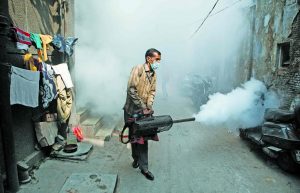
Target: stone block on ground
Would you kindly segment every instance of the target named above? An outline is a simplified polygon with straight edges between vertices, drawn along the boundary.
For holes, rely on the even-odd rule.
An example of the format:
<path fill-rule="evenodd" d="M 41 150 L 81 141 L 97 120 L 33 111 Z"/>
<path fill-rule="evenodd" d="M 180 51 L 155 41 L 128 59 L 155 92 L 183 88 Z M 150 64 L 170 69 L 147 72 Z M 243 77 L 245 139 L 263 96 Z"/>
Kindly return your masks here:
<path fill-rule="evenodd" d="M 109 174 L 89 173 L 73 173 L 66 181 L 61 190 L 60 193 L 67 193 L 65 192 L 72 193 L 106 193 L 114 193 L 116 189 L 117 181 L 117 175 L 113 174 Z"/>
<path fill-rule="evenodd" d="M 102 118 L 100 117 L 89 117 L 80 124 L 81 126 L 84 137 L 94 138 L 96 133 L 97 133 L 98 129 L 103 125 L 102 120 Z"/>

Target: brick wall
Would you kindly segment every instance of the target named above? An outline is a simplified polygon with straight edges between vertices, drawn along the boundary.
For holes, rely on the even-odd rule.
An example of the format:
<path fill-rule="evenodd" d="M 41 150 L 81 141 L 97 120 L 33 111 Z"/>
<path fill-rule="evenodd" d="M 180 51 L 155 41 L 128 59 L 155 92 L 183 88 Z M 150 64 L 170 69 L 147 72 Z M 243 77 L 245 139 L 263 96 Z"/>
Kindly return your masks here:
<path fill-rule="evenodd" d="M 291 40 L 290 57 L 291 55 L 291 63 L 289 67 L 283 68 L 277 70 L 274 79 L 274 84 L 273 88 L 276 88 L 281 95 L 282 97 L 282 108 L 289 108 L 292 101 L 296 96 L 296 95 L 300 94 L 300 73 L 299 69 L 300 63 L 300 13 L 298 13 L 292 25 L 291 32 L 291 33 L 289 37 Z"/>

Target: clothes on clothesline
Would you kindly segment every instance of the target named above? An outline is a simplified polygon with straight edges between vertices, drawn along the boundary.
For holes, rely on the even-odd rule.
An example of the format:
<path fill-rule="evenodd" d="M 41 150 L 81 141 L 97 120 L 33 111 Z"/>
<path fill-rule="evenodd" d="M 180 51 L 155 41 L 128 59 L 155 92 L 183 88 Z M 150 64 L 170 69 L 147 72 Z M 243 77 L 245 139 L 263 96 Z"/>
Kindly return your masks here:
<path fill-rule="evenodd" d="M 67 89 L 68 88 L 72 88 L 73 86 L 72 80 L 71 77 L 68 67 L 67 63 L 61 63 L 63 64 L 53 65 L 52 67 L 56 75 L 61 75 L 63 81 Z"/>
<path fill-rule="evenodd" d="M 39 59 L 34 58 L 32 55 L 33 54 L 28 53 L 23 56 L 23 57 L 25 65 L 28 70 L 37 71 L 42 71 L 41 64 L 41 60 Z"/>
<path fill-rule="evenodd" d="M 78 40 L 78 38 L 72 37 L 67 37 L 65 38 L 59 34 L 55 35 L 54 36 L 41 34 L 33 33 L 26 32 L 19 28 L 15 27 L 11 29 L 13 29 L 15 36 L 15 41 L 18 42 L 17 47 L 17 49 L 24 50 L 29 50 L 27 49 L 29 48 L 22 44 L 25 44 L 29 46 L 33 44 L 38 50 L 38 54 L 40 58 L 44 61 L 48 61 L 47 50 L 48 45 L 52 44 L 54 49 L 56 49 L 60 52 L 66 53 L 68 56 L 72 56 L 74 51 L 73 47 Z"/>
<path fill-rule="evenodd" d="M 51 66 L 50 65 L 43 62 L 42 63 L 42 84 L 40 87 L 40 93 L 42 98 L 42 102 L 43 108 L 45 108 L 49 107 L 50 102 L 52 102 L 57 96 L 57 92 L 55 84 L 55 81 L 54 72 Z"/>
<path fill-rule="evenodd" d="M 14 32 L 14 37 L 17 43 L 18 42 L 23 44 L 30 45 L 28 46 L 32 45 L 32 43 L 30 37 L 30 33 L 26 32 L 21 29 L 17 27 L 13 27 L 12 29 Z"/>
<path fill-rule="evenodd" d="M 10 105 L 19 104 L 30 107 L 36 107 L 38 106 L 39 86 L 40 74 L 41 73 L 28 70 L 27 70 L 12 66 L 11 69 L 11 75 L 10 80 L 11 78 L 10 91 Z"/>
<path fill-rule="evenodd" d="M 42 49 L 42 42 L 39 34 L 34 33 L 30 33 L 30 39 L 33 43 L 34 42 L 35 45 L 37 49 Z"/>
<path fill-rule="evenodd" d="M 16 42 L 16 45 L 17 49 L 22 50 L 28 50 L 29 48 L 30 47 L 26 44 L 20 43 L 21 42 Z"/>
<path fill-rule="evenodd" d="M 58 34 L 59 35 L 55 35 L 53 38 L 52 44 L 53 44 L 56 49 L 60 52 L 64 52 L 68 54 L 68 56 L 72 56 L 73 52 L 73 48 L 75 44 L 78 39 L 79 38 L 69 37 L 65 38 Z"/>
<path fill-rule="evenodd" d="M 62 36 L 58 34 L 59 35 L 54 35 L 52 43 L 56 49 L 60 52 L 64 52 L 65 50 L 65 46 L 66 46 L 65 44 L 64 37 L 62 37 Z"/>
<path fill-rule="evenodd" d="M 64 63 L 56 65 L 50 65 L 43 62 L 41 62 L 37 59 L 33 58 L 34 57 L 30 54 L 26 54 L 24 57 L 24 61 L 28 69 L 35 71 L 39 71 L 42 72 L 42 81 L 40 87 L 40 93 L 42 101 L 43 108 L 47 108 L 52 101 L 57 98 L 58 93 L 58 89 L 56 86 L 55 81 L 55 76 L 60 76 L 62 80 L 63 84 L 66 89 L 69 89 L 73 87 L 73 83 L 71 77 L 70 72 L 69 72 L 67 63 Z"/>
<path fill-rule="evenodd" d="M 44 35 L 40 34 L 40 37 L 42 41 L 43 47 L 43 53 L 42 51 L 43 60 L 46 61 L 48 60 L 47 51 L 47 47 L 49 43 L 50 45 L 51 41 L 52 43 L 53 37 L 49 35 Z"/>

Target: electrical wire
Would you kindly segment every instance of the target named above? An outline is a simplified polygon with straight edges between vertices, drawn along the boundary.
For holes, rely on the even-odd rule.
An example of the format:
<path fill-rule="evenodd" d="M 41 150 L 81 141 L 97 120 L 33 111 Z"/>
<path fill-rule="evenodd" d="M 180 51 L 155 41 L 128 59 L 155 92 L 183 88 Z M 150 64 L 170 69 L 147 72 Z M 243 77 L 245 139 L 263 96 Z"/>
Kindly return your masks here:
<path fill-rule="evenodd" d="M 240 2 L 244 0 L 238 0 L 236 1 L 231 4 L 227 6 L 212 14 L 210 13 L 206 19 L 205 17 L 205 19 L 202 23 L 194 33 L 192 36 L 196 35 L 194 34 L 198 32 L 205 21 L 207 19 L 210 17 L 214 16 L 226 10 L 227 9 L 231 8 L 231 7 Z M 196 22 L 193 23 L 195 23 L 199 21 L 198 19 Z"/>
<path fill-rule="evenodd" d="M 199 31 L 207 19 L 215 8 L 219 1 L 220 0 L 217 0 L 212 8 L 204 19 L 200 25 L 192 35 L 191 38 Z"/>
<path fill-rule="evenodd" d="M 209 17 L 219 14 L 221 12 L 222 12 L 227 9 L 230 8 L 236 4 L 242 1 L 243 0 L 238 0 L 236 1 L 231 4 L 216 12 L 210 15 Z"/>

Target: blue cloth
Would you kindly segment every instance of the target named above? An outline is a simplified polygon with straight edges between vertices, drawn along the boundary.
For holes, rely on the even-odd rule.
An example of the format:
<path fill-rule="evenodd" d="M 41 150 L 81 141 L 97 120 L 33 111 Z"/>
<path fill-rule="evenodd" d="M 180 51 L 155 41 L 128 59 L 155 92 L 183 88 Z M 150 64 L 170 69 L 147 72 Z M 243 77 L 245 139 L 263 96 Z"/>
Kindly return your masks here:
<path fill-rule="evenodd" d="M 65 50 L 65 46 L 66 46 L 64 38 L 60 35 L 58 34 L 59 35 L 55 35 L 53 38 L 52 43 L 55 47 L 56 48 L 57 48 L 59 52 L 64 52 Z"/>
<path fill-rule="evenodd" d="M 10 95 L 10 105 L 19 104 L 30 107 L 37 107 L 38 105 L 39 91 L 39 86 L 40 72 L 36 71 L 38 72 L 23 69 L 12 66 L 11 69 L 11 74 Z"/>
<path fill-rule="evenodd" d="M 70 56 L 72 56 L 73 52 L 73 47 L 78 39 L 79 38 L 69 37 L 68 38 L 67 37 L 65 41 L 66 43 L 66 48 L 65 52 Z"/>
<path fill-rule="evenodd" d="M 64 52 L 68 54 L 68 56 L 72 56 L 73 52 L 73 48 L 75 44 L 78 39 L 78 38 L 71 37 L 67 37 L 66 39 L 60 35 L 58 34 L 53 37 L 53 39 L 52 43 L 56 49 L 58 49 L 59 52 Z"/>

